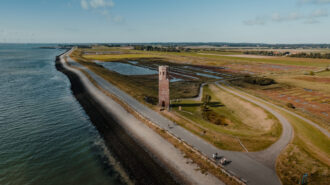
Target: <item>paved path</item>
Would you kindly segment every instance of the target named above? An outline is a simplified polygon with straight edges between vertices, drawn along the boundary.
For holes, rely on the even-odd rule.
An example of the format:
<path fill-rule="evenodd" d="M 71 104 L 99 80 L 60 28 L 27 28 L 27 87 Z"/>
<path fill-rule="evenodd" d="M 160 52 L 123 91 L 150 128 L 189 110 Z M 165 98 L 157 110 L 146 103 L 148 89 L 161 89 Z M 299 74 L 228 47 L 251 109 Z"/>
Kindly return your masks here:
<path fill-rule="evenodd" d="M 291 111 L 276 105 L 266 101 L 260 98 L 258 98 L 247 93 L 240 91 L 240 93 L 238 94 L 244 95 L 246 97 L 250 97 L 254 99 L 257 99 L 258 101 L 263 103 L 269 105 L 273 106 L 294 116 L 304 121 L 318 129 L 321 132 L 328 137 L 330 137 L 330 134 L 328 130 L 322 127 L 316 123 L 295 113 Z M 227 87 L 226 89 L 228 89 Z"/>
<path fill-rule="evenodd" d="M 203 91 L 204 86 L 208 84 L 209 83 L 202 83 L 200 86 L 199 93 L 197 97 L 193 98 L 185 98 L 185 100 L 201 101 L 202 101 Z"/>
<path fill-rule="evenodd" d="M 219 149 L 183 128 L 177 125 L 171 121 L 139 102 L 129 95 L 119 89 L 91 71 L 82 66 L 74 61 L 68 57 L 68 62 L 75 65 L 75 66 L 80 67 L 84 70 L 103 88 L 109 92 L 115 95 L 120 99 L 130 105 L 131 107 L 142 115 L 156 124 L 160 127 L 167 130 L 171 133 L 177 137 L 181 139 L 201 152 L 206 156 L 212 159 L 212 154 L 216 152 L 225 157 L 232 162 L 224 167 L 228 171 L 234 175 L 238 177 L 247 181 L 247 184 L 260 185 L 280 185 L 281 183 L 273 167 L 270 167 L 262 162 L 255 159 L 255 157 L 250 156 L 246 153 L 240 152 L 228 151 Z"/>
<path fill-rule="evenodd" d="M 251 156 L 257 160 L 262 162 L 270 167 L 274 167 L 277 158 L 281 151 L 288 145 L 291 140 L 293 136 L 293 130 L 291 125 L 287 119 L 285 118 L 279 113 L 268 106 L 263 102 L 261 102 L 258 98 L 258 102 L 252 98 L 241 93 L 238 93 L 222 85 L 220 85 L 217 81 L 216 85 L 222 89 L 241 98 L 253 103 L 257 105 L 266 110 L 275 116 L 280 122 L 282 126 L 282 134 L 281 136 L 276 142 L 266 149 L 262 151 L 256 152 L 251 152 L 247 154 Z"/>

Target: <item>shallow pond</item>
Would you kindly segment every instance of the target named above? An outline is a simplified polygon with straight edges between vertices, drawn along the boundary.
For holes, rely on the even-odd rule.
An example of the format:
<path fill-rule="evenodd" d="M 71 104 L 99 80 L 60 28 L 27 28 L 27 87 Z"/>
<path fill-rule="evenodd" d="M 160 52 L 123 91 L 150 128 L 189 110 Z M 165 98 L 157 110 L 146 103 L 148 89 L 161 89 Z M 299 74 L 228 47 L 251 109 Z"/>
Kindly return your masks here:
<path fill-rule="evenodd" d="M 219 79 L 223 79 L 223 78 L 218 76 L 212 75 L 201 73 L 196 73 L 196 75 L 210 78 Z"/>
<path fill-rule="evenodd" d="M 158 74 L 158 71 L 147 68 L 137 66 L 130 64 L 118 62 L 103 62 L 95 61 L 96 63 L 101 65 L 106 68 L 112 71 L 114 71 L 123 75 L 153 75 Z"/>
<path fill-rule="evenodd" d="M 172 77 L 170 80 L 170 82 L 176 82 L 183 81 L 183 79 L 179 78 Z"/>

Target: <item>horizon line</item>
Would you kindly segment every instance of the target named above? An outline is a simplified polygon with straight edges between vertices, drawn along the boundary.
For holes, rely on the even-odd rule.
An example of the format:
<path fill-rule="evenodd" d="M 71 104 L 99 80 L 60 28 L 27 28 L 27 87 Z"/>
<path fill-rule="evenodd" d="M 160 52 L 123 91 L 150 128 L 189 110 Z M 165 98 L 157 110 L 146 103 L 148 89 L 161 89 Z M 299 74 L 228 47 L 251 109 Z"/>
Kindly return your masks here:
<path fill-rule="evenodd" d="M 177 41 L 179 42 L 169 41 L 159 41 L 161 42 L 156 41 L 154 42 L 0 42 L 0 44 L 164 44 L 168 43 L 181 44 L 252 44 L 271 45 L 330 45 L 330 43 L 307 43 L 309 42 L 303 43 L 276 43 L 256 42 L 201 42 L 195 41 L 183 42 Z"/>

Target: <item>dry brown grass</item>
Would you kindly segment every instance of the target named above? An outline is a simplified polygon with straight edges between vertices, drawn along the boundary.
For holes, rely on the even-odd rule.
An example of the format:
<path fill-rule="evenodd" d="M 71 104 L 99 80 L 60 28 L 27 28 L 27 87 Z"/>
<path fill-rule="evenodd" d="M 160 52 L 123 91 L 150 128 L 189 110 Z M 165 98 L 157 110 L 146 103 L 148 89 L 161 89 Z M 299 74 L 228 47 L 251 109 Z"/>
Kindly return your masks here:
<path fill-rule="evenodd" d="M 308 184 L 317 185 L 327 185 L 330 181 L 330 170 L 329 166 L 325 165 L 319 161 L 309 155 L 305 150 L 294 143 L 293 143 L 288 145 L 288 146 L 284 153 L 280 155 L 277 164 L 277 172 L 281 179 L 283 184 L 298 184 L 301 179 L 303 174 L 308 173 Z"/>
<path fill-rule="evenodd" d="M 177 123 L 184 128 L 195 134 L 195 135 L 200 137 L 212 144 L 220 148 L 230 150 L 236 151 L 240 151 L 244 152 L 244 150 L 237 139 L 237 138 L 231 135 L 219 132 L 213 130 L 196 123 L 193 121 L 175 112 L 161 112 L 161 114 L 162 114 L 173 121 Z M 202 132 L 206 131 L 205 134 Z"/>
<path fill-rule="evenodd" d="M 270 119 L 267 114 L 263 109 L 241 99 L 237 98 L 234 96 L 228 93 L 221 90 L 217 87 L 214 85 L 209 85 L 210 89 L 212 90 L 214 94 L 227 108 L 232 110 L 234 115 L 239 118 L 242 122 L 244 124 L 254 129 L 255 129 L 263 131 L 269 131 L 275 123 L 274 119 Z"/>
<path fill-rule="evenodd" d="M 177 106 L 173 108 L 171 113 L 166 113 L 166 117 L 172 119 L 183 127 L 217 147 L 226 150 L 241 151 L 245 151 L 238 140 L 240 140 L 249 151 L 259 151 L 266 148 L 273 143 L 280 137 L 281 131 L 281 126 L 276 118 L 256 105 L 249 103 L 235 96 L 223 91 L 212 85 L 206 85 L 204 88 L 204 94 L 212 95 L 211 96 L 214 103 L 219 102 L 225 106 L 214 107 L 210 106 L 209 109 L 224 117 L 226 125 L 216 125 L 208 121 L 203 118 L 201 107 L 196 105 L 198 102 L 186 100 L 182 100 L 177 104 L 182 106 L 182 111 L 178 110 Z M 219 99 L 219 95 L 222 97 Z"/>
<path fill-rule="evenodd" d="M 321 133 L 319 130 L 307 123 L 275 107 L 271 106 L 272 108 L 276 110 L 284 116 L 292 125 L 294 129 L 294 139 L 279 157 L 276 165 L 276 169 L 284 185 L 285 184 L 296 184 L 299 182 L 299 178 L 305 173 L 309 173 L 311 176 L 311 184 L 317 184 L 325 185 L 329 180 L 330 153 L 329 142 L 329 138 Z"/>
<path fill-rule="evenodd" d="M 156 75 L 153 76 L 147 75 L 146 76 L 142 75 L 129 76 L 120 74 L 109 70 L 101 66 L 94 63 L 91 59 L 87 59 L 82 56 L 82 50 L 76 50 L 71 54 L 71 58 L 78 62 L 106 80 L 132 96 L 141 102 L 144 102 L 144 99 L 146 96 L 151 97 L 158 97 L 158 76 Z M 171 99 L 178 98 L 185 98 L 197 96 L 199 91 L 199 86 L 201 82 L 197 81 L 181 82 L 171 83 Z M 128 59 L 125 53 L 122 58 L 117 60 Z"/>

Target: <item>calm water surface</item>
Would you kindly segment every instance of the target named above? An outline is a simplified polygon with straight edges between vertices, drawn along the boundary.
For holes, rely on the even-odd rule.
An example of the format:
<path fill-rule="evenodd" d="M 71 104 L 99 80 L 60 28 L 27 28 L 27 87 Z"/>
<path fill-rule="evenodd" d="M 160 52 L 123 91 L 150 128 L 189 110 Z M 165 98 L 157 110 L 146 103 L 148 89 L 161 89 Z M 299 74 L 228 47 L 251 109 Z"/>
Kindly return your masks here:
<path fill-rule="evenodd" d="M 54 64 L 55 56 L 65 51 L 53 49 L 38 49 L 39 45 L 0 45 L 0 185 L 8 185 L 33 185 L 92 185 L 101 184 L 115 185 L 127 184 L 125 175 L 105 147 L 103 141 L 85 113 L 72 94 L 70 88 L 70 83 L 66 76 L 55 69 Z"/>
<path fill-rule="evenodd" d="M 138 66 L 125 63 L 117 62 L 103 62 L 95 61 L 96 63 L 101 65 L 107 69 L 113 71 L 114 71 L 123 75 L 151 75 L 158 74 L 158 71 L 143 67 L 140 67 Z M 134 61 L 130 61 L 131 64 Z"/>

